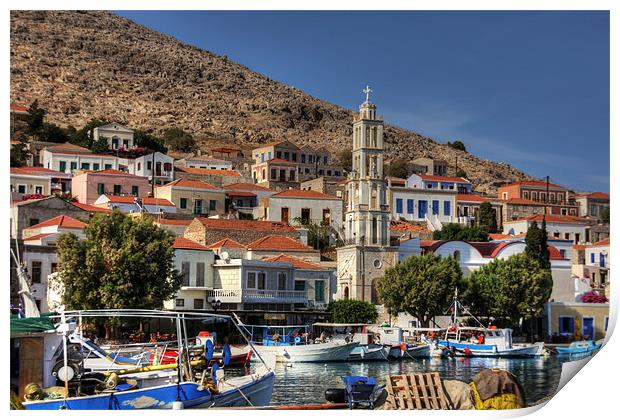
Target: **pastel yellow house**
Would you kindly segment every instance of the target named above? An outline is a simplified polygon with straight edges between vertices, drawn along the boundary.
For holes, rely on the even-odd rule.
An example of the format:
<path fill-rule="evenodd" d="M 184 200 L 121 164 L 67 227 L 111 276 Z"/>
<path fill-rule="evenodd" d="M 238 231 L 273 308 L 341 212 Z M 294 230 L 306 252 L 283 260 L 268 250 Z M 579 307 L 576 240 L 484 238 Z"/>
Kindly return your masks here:
<path fill-rule="evenodd" d="M 547 324 L 546 328 L 549 336 L 557 336 L 564 337 L 567 341 L 586 339 L 598 340 L 605 337 L 607 329 L 609 317 L 609 303 L 559 302 L 550 302 L 546 305 L 544 318 L 546 318 Z"/>
<path fill-rule="evenodd" d="M 155 188 L 155 197 L 165 199 L 175 204 L 178 213 L 201 215 L 210 215 L 223 214 L 225 211 L 225 192 L 221 189 L 204 181 L 183 179 L 177 179 L 177 180 Z"/>

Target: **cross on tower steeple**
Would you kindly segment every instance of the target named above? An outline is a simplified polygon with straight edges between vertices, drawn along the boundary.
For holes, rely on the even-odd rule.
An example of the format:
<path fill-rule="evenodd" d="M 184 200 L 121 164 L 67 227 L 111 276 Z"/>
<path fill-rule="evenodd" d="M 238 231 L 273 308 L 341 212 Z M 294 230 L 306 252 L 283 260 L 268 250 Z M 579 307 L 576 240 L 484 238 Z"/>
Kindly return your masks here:
<path fill-rule="evenodd" d="M 372 93 L 373 92 L 369 86 L 368 85 L 361 91 L 366 94 L 366 102 L 369 102 L 370 93 Z"/>

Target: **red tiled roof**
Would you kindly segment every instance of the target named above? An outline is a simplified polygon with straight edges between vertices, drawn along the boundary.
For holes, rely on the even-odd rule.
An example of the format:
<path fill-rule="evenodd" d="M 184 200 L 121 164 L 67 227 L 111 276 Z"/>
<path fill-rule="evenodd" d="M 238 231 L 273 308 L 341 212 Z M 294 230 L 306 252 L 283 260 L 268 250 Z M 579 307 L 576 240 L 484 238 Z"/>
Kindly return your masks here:
<path fill-rule="evenodd" d="M 263 221 L 228 219 L 197 218 L 204 226 L 209 228 L 239 230 L 275 231 L 295 231 L 295 228 L 279 222 Z"/>
<path fill-rule="evenodd" d="M 488 235 L 491 240 L 497 240 L 513 238 L 513 235 L 504 234 L 500 233 L 490 233 Z"/>
<path fill-rule="evenodd" d="M 108 198 L 109 202 L 116 203 L 133 204 L 137 201 L 135 196 L 124 196 L 110 195 L 106 195 L 107 199 Z"/>
<path fill-rule="evenodd" d="M 216 186 L 200 180 L 190 180 L 181 178 L 161 186 L 164 187 L 170 186 L 179 187 L 183 187 L 195 189 L 212 190 L 220 190 Z"/>
<path fill-rule="evenodd" d="M 576 250 L 584 250 L 586 247 L 586 245 L 580 244 L 573 244 L 572 248 Z"/>
<path fill-rule="evenodd" d="M 463 178 L 459 177 L 447 177 L 431 175 L 422 174 L 421 173 L 420 178 L 426 181 L 452 182 L 466 183 L 470 183 L 469 181 Z"/>
<path fill-rule="evenodd" d="M 258 191 L 273 192 L 273 190 L 260 186 L 256 184 L 246 183 L 233 183 L 235 184 L 230 184 L 223 186 L 223 189 L 229 191 L 227 190 L 244 191 Z"/>
<path fill-rule="evenodd" d="M 213 169 L 201 168 L 177 168 L 177 172 L 183 172 L 191 174 L 202 175 L 226 176 L 237 177 L 241 177 L 241 175 L 238 171 L 234 170 Z"/>
<path fill-rule="evenodd" d="M 85 223 L 69 216 L 64 215 L 60 215 L 35 225 L 28 227 L 28 229 L 32 229 L 53 226 L 57 226 L 67 228 L 75 228 L 82 229 L 86 227 Z"/>
<path fill-rule="evenodd" d="M 542 222 L 544 218 L 547 223 L 572 224 L 588 224 L 590 220 L 574 216 L 570 216 L 547 214 L 546 216 L 542 214 L 538 214 L 515 220 L 506 221 L 503 223 L 511 223 L 525 221 L 531 221 Z"/>
<path fill-rule="evenodd" d="M 276 235 L 268 235 L 246 245 L 249 250 L 269 250 L 294 251 L 319 252 L 312 248 L 296 240 L 286 236 Z"/>
<path fill-rule="evenodd" d="M 144 198 L 141 198 L 143 205 L 148 205 L 167 206 L 175 206 L 173 203 L 166 199 L 162 198 L 146 197 L 142 197 Z"/>
<path fill-rule="evenodd" d="M 263 259 L 264 261 L 273 262 L 277 262 L 292 263 L 294 268 L 299 269 L 324 270 L 325 268 L 317 264 L 312 263 L 290 256 L 283 254 L 277 255 L 279 256 L 265 257 Z"/>
<path fill-rule="evenodd" d="M 23 167 L 10 167 L 10 174 L 21 175 L 45 176 L 62 177 L 69 177 L 69 175 L 58 171 L 42 167 L 30 166 Z"/>
<path fill-rule="evenodd" d="M 19 112 L 26 112 L 30 109 L 29 108 L 28 106 L 23 106 L 11 103 L 10 106 L 10 111 Z"/>
<path fill-rule="evenodd" d="M 158 219 L 155 223 L 166 225 L 171 225 L 188 226 L 192 221 L 193 220 L 181 219 Z"/>
<path fill-rule="evenodd" d="M 588 247 L 592 247 L 609 246 L 610 244 L 610 238 L 607 238 L 587 246 Z"/>
<path fill-rule="evenodd" d="M 480 202 L 478 203 L 496 201 L 497 199 L 498 198 L 490 197 L 485 197 L 480 195 L 474 194 L 457 194 L 456 197 L 457 202 Z"/>
<path fill-rule="evenodd" d="M 207 248 L 212 249 L 225 248 L 229 248 L 246 249 L 246 246 L 240 243 L 229 238 L 225 238 L 210 245 L 207 245 Z"/>
<path fill-rule="evenodd" d="M 34 241 L 51 235 L 54 233 L 42 233 L 44 234 L 39 234 L 32 236 L 28 238 L 23 239 L 24 242 Z"/>
<path fill-rule="evenodd" d="M 65 143 L 59 144 L 45 147 L 48 151 L 56 153 L 63 153 L 63 152 L 67 153 L 88 154 L 92 154 L 92 150 L 67 142 Z M 107 156 L 109 155 L 104 155 Z"/>
<path fill-rule="evenodd" d="M 610 195 L 608 193 L 600 192 L 593 192 L 586 195 L 588 196 L 586 197 L 591 198 L 606 199 L 610 199 Z"/>
<path fill-rule="evenodd" d="M 410 232 L 427 233 L 431 232 L 425 227 L 417 225 L 404 221 L 398 220 L 400 221 L 390 221 L 390 230 L 396 232 Z"/>
<path fill-rule="evenodd" d="M 500 188 L 508 186 L 518 185 L 529 186 L 533 186 L 546 187 L 547 185 L 546 181 L 539 181 L 525 180 L 523 181 L 519 181 L 506 184 L 502 185 Z M 555 188 L 559 188 L 563 189 L 565 188 L 561 186 L 550 182 L 549 187 Z"/>
<path fill-rule="evenodd" d="M 188 249 L 206 251 L 210 249 L 198 243 L 183 237 L 176 237 L 172 246 L 172 247 L 176 249 Z"/>
<path fill-rule="evenodd" d="M 99 207 L 92 205 L 84 203 L 74 202 L 72 202 L 72 204 L 81 209 L 88 212 L 110 213 L 112 212 L 112 210 L 105 208 Z"/>
<path fill-rule="evenodd" d="M 320 199 L 341 200 L 338 197 L 326 194 L 317 191 L 311 190 L 307 190 L 289 189 L 277 193 L 272 196 L 272 198 L 289 198 Z"/>
<path fill-rule="evenodd" d="M 254 197 L 258 196 L 254 193 L 245 191 L 236 191 L 232 190 L 234 191 L 228 191 L 227 190 L 226 195 L 230 196 L 239 197 Z"/>
<path fill-rule="evenodd" d="M 397 186 L 401 185 L 404 186 L 406 185 L 406 179 L 395 177 L 387 177 L 387 180 L 391 181 L 391 184 Z"/>

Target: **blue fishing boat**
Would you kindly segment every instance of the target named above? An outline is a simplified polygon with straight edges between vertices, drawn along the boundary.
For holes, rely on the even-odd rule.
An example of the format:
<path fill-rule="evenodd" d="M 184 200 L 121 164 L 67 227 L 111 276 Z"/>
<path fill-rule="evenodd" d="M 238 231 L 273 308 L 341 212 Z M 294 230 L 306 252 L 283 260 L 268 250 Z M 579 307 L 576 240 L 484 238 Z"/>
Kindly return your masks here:
<path fill-rule="evenodd" d="M 591 353 L 599 349 L 600 349 L 601 345 L 591 340 L 586 340 L 582 341 L 577 341 L 573 342 L 567 347 L 557 347 L 556 349 L 559 355 L 565 355 L 584 354 Z"/>
<path fill-rule="evenodd" d="M 215 358 L 213 340 L 206 341 L 203 354 L 197 357 L 189 352 L 186 321 L 215 322 L 231 322 L 239 329 L 229 316 L 199 313 L 150 310 L 96 310 L 92 311 L 67 311 L 58 316 L 48 317 L 43 329 L 27 331 L 12 328 L 12 340 L 21 341 L 18 345 L 21 351 L 40 355 L 40 369 L 31 370 L 33 361 L 23 367 L 17 382 L 23 384 L 38 376 L 42 381 L 33 381 L 18 391 L 24 398 L 23 406 L 29 410 L 66 409 L 89 410 L 104 410 L 229 407 L 236 406 L 264 406 L 269 405 L 275 380 L 275 360 L 267 362 L 259 356 L 262 366 L 258 366 L 252 373 L 229 378 L 219 363 L 209 363 Z M 76 334 L 83 319 L 93 317 L 173 319 L 176 323 L 178 357 L 175 363 L 147 366 L 134 366 L 128 362 L 127 369 L 117 369 L 104 372 L 84 369 L 84 360 L 79 360 L 84 351 L 68 351 L 69 337 Z M 225 343 L 221 364 L 226 367 L 230 362 L 232 353 L 229 346 Z M 60 323 L 51 322 L 59 317 Z M 33 343 L 36 348 L 28 349 Z"/>

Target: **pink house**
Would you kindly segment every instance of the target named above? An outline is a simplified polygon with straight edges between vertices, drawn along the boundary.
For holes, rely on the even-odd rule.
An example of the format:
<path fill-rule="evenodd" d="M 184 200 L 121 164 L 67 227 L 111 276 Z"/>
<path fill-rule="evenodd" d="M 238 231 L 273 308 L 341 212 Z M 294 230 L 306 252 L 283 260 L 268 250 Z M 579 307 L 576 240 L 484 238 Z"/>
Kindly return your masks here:
<path fill-rule="evenodd" d="M 151 189 L 148 178 L 129 174 L 125 172 L 113 169 L 107 169 L 98 171 L 85 171 L 75 175 L 72 179 L 72 194 L 77 197 L 78 201 L 82 203 L 92 204 L 103 194 L 109 194 L 117 196 L 127 195 L 140 196 L 147 196 Z"/>

